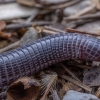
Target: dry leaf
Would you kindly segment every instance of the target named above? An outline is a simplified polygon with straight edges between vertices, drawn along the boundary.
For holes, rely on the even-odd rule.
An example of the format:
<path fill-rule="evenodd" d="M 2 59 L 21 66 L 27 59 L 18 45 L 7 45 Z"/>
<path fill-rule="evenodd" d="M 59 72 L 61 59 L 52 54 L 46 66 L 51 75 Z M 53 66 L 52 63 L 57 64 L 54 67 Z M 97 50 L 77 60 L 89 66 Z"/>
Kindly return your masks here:
<path fill-rule="evenodd" d="M 11 37 L 11 34 L 9 33 L 1 32 L 0 30 L 0 37 L 3 38 L 7 39 Z"/>
<path fill-rule="evenodd" d="M 81 91 L 82 89 L 75 85 L 71 83 L 67 82 L 68 83 L 62 83 L 63 86 L 62 89 L 60 89 L 59 93 L 63 99 L 63 97 L 69 90 L 72 90 Z"/>
<path fill-rule="evenodd" d="M 73 84 L 68 82 L 69 83 L 63 84 L 63 88 L 62 89 L 66 92 L 68 92 L 70 90 L 75 90 L 75 91 L 79 90 L 79 87 Z"/>
<path fill-rule="evenodd" d="M 5 33 L 6 32 L 1 32 L 6 26 L 6 25 L 5 21 L 0 21 L 0 37 L 4 38 L 8 39 L 7 38 L 11 37 L 11 34 Z"/>
<path fill-rule="evenodd" d="M 7 94 L 7 100 L 12 100 L 10 99 L 15 100 L 36 100 L 36 99 L 39 94 L 41 87 L 40 83 L 36 80 L 31 78 L 26 77 L 24 78 L 18 79 L 16 82 L 12 83 L 8 89 Z"/>
<path fill-rule="evenodd" d="M 41 99 L 39 100 L 45 100 L 49 92 L 53 90 L 52 89 L 56 86 L 57 76 L 57 74 L 56 73 L 53 73 L 49 74 L 45 74 L 41 80 L 42 88 L 43 93 L 44 93 Z"/>

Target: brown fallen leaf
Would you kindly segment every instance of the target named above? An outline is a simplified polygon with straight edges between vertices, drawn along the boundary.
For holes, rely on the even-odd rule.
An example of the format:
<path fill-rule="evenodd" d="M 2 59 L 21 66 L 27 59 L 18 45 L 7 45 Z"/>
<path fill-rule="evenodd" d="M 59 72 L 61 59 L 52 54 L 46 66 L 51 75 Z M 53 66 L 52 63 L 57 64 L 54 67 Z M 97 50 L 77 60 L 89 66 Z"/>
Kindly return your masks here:
<path fill-rule="evenodd" d="M 5 21 L 0 21 L 0 37 L 2 38 L 6 38 L 6 39 L 11 37 L 11 34 L 5 33 L 7 32 L 2 32 L 3 29 L 5 29 L 6 25 Z"/>
<path fill-rule="evenodd" d="M 9 33 L 7 33 L 0 31 L 0 37 L 3 38 L 7 39 L 11 37 L 11 34 Z"/>
<path fill-rule="evenodd" d="M 9 50 L 16 48 L 16 47 L 25 45 L 36 40 L 43 37 L 41 36 L 43 35 L 39 34 L 38 33 L 35 29 L 31 28 L 24 34 L 25 35 L 21 38 L 22 39 L 9 45 L 4 48 L 0 49 L 0 53 L 2 53 Z"/>
<path fill-rule="evenodd" d="M 36 100 L 37 96 L 38 96 L 41 89 L 41 87 L 40 83 L 36 80 L 32 78 L 25 77 L 25 78 L 18 79 L 17 81 L 11 84 L 7 91 L 7 100 Z"/>
<path fill-rule="evenodd" d="M 4 29 L 6 26 L 6 22 L 4 21 L 0 21 L 0 31 Z"/>

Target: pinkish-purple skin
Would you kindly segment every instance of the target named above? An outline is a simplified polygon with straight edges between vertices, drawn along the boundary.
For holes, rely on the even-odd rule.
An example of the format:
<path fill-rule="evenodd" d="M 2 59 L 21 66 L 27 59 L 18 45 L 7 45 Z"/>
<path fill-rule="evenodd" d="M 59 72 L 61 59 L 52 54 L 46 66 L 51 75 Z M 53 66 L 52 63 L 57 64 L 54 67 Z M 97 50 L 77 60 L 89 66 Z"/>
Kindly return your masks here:
<path fill-rule="evenodd" d="M 82 59 L 92 61 L 100 61 L 100 40 L 91 36 L 86 35 L 82 35 L 75 33 L 67 33 L 65 34 L 58 34 L 45 37 L 27 45 L 10 51 L 2 54 L 0 56 L 0 87 L 3 87 L 10 84 L 17 79 L 24 76 L 29 76 L 49 66 L 58 62 L 59 62 L 71 59 Z"/>

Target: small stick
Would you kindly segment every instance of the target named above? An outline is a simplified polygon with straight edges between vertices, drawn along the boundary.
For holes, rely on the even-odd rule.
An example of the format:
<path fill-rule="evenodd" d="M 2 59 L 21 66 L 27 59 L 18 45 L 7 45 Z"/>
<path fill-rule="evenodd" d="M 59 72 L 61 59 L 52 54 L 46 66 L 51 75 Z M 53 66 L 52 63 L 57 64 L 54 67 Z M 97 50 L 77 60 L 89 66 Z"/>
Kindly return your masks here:
<path fill-rule="evenodd" d="M 91 69 L 91 67 L 86 65 L 77 65 L 75 66 L 81 68 L 86 69 Z"/>
<path fill-rule="evenodd" d="M 80 68 L 87 69 L 91 69 L 91 66 L 85 65 L 83 65 L 78 62 L 74 59 L 72 59 L 74 60 L 70 62 L 72 63 L 68 62 L 68 66 L 79 67 Z"/>
<path fill-rule="evenodd" d="M 32 26 L 38 31 L 39 31 L 40 34 L 42 32 L 47 33 L 53 35 L 54 34 L 61 33 L 65 33 L 67 32 L 54 28 L 45 26 L 45 27 L 36 26 Z"/>
<path fill-rule="evenodd" d="M 82 88 L 90 92 L 91 94 L 92 89 L 89 87 L 79 82 L 72 78 L 68 76 L 62 75 L 61 77 L 66 80 Z"/>
<path fill-rule="evenodd" d="M 43 27 L 38 26 L 34 25 L 33 27 L 40 33 L 44 32 L 45 33 L 51 34 L 55 34 L 58 33 L 52 30 L 46 29 Z"/>
<path fill-rule="evenodd" d="M 61 33 L 66 33 L 66 32 L 55 28 L 44 26 L 46 27 L 33 26 L 35 29 L 39 31 L 39 33 L 44 32 L 44 33 L 53 34 L 57 34 L 58 32 Z M 100 36 L 100 34 L 95 34 L 87 32 L 83 32 L 75 29 L 66 28 L 64 29 L 68 32 L 74 32 L 75 34 L 75 32 L 83 34 L 87 34 L 96 36 Z"/>
<path fill-rule="evenodd" d="M 56 9 L 62 9 L 69 6 L 73 5 L 81 1 L 82 0 L 72 0 L 71 2 L 67 2 L 62 4 L 50 6 L 47 7 L 47 9 L 55 10 Z M 44 8 L 45 8 L 45 7 L 44 6 Z"/>
<path fill-rule="evenodd" d="M 82 15 L 87 13 L 88 12 L 92 11 L 96 6 L 95 4 L 94 4 L 90 6 L 86 8 L 85 8 L 79 12 L 74 15 L 69 16 L 68 18 L 76 18 Z"/>
<path fill-rule="evenodd" d="M 26 22 L 30 22 L 38 15 L 40 11 L 38 10 L 34 15 L 34 13 L 28 18 Z"/>
<path fill-rule="evenodd" d="M 60 30 L 52 27 L 50 26 L 44 26 L 44 30 L 45 29 L 51 30 L 57 32 L 65 33 L 65 31 Z"/>
<path fill-rule="evenodd" d="M 81 82 L 77 76 L 73 73 L 66 67 L 65 66 L 65 65 L 61 63 L 61 68 L 62 66 L 69 75 L 70 75 L 76 80 L 80 82 Z"/>
<path fill-rule="evenodd" d="M 100 36 L 100 34 L 95 34 L 87 32 L 83 32 L 75 29 L 66 28 L 65 30 L 69 32 L 75 32 L 83 34 L 87 34 L 96 36 Z"/>
<path fill-rule="evenodd" d="M 58 33 L 56 32 L 44 29 L 43 32 L 51 34 L 51 35 L 56 34 Z"/>
<path fill-rule="evenodd" d="M 66 17 L 68 18 L 64 17 L 64 21 L 65 20 L 71 21 L 74 20 L 87 19 L 99 19 L 100 17 L 100 12 L 99 12 L 95 14 L 90 14 L 81 16 L 69 18 L 70 17 Z"/>
<path fill-rule="evenodd" d="M 9 50 L 19 46 L 20 42 L 21 41 L 18 41 L 9 45 L 4 48 L 0 49 L 0 53 L 2 53 Z"/>
<path fill-rule="evenodd" d="M 75 20 L 68 23 L 67 26 L 69 28 L 78 28 L 76 27 L 86 24 L 84 23 L 89 23 L 97 20 L 97 18 L 95 19 L 87 19 L 89 20 L 85 19 Z M 81 17 L 81 16 L 80 15 L 80 17 Z M 64 20 L 63 19 L 63 21 L 64 21 Z"/>
<path fill-rule="evenodd" d="M 42 25 L 48 25 L 53 24 L 53 22 L 45 21 L 33 21 L 35 22 L 22 23 L 17 24 L 13 24 L 7 25 L 5 29 L 17 29 L 25 27 L 30 27 L 34 24 L 41 26 Z"/>

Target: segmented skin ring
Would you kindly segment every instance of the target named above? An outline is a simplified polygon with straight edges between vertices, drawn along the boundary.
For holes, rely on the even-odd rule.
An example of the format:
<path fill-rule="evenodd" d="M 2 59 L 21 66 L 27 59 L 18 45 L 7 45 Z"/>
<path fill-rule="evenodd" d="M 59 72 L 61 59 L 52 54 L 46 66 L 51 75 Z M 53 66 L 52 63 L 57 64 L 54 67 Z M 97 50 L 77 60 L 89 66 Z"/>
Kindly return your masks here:
<path fill-rule="evenodd" d="M 20 47 L 16 49 L 6 52 L 0 55 L 0 87 L 3 87 L 10 84 L 20 77 L 29 76 L 37 72 L 46 68 L 55 63 L 71 59 L 82 59 L 90 61 L 100 61 L 100 40 L 94 37 L 86 35 L 83 35 L 75 33 L 66 33 L 64 34 L 58 34 L 45 37 L 38 40 L 36 40 L 36 41 L 26 45 L 27 46 Z"/>

